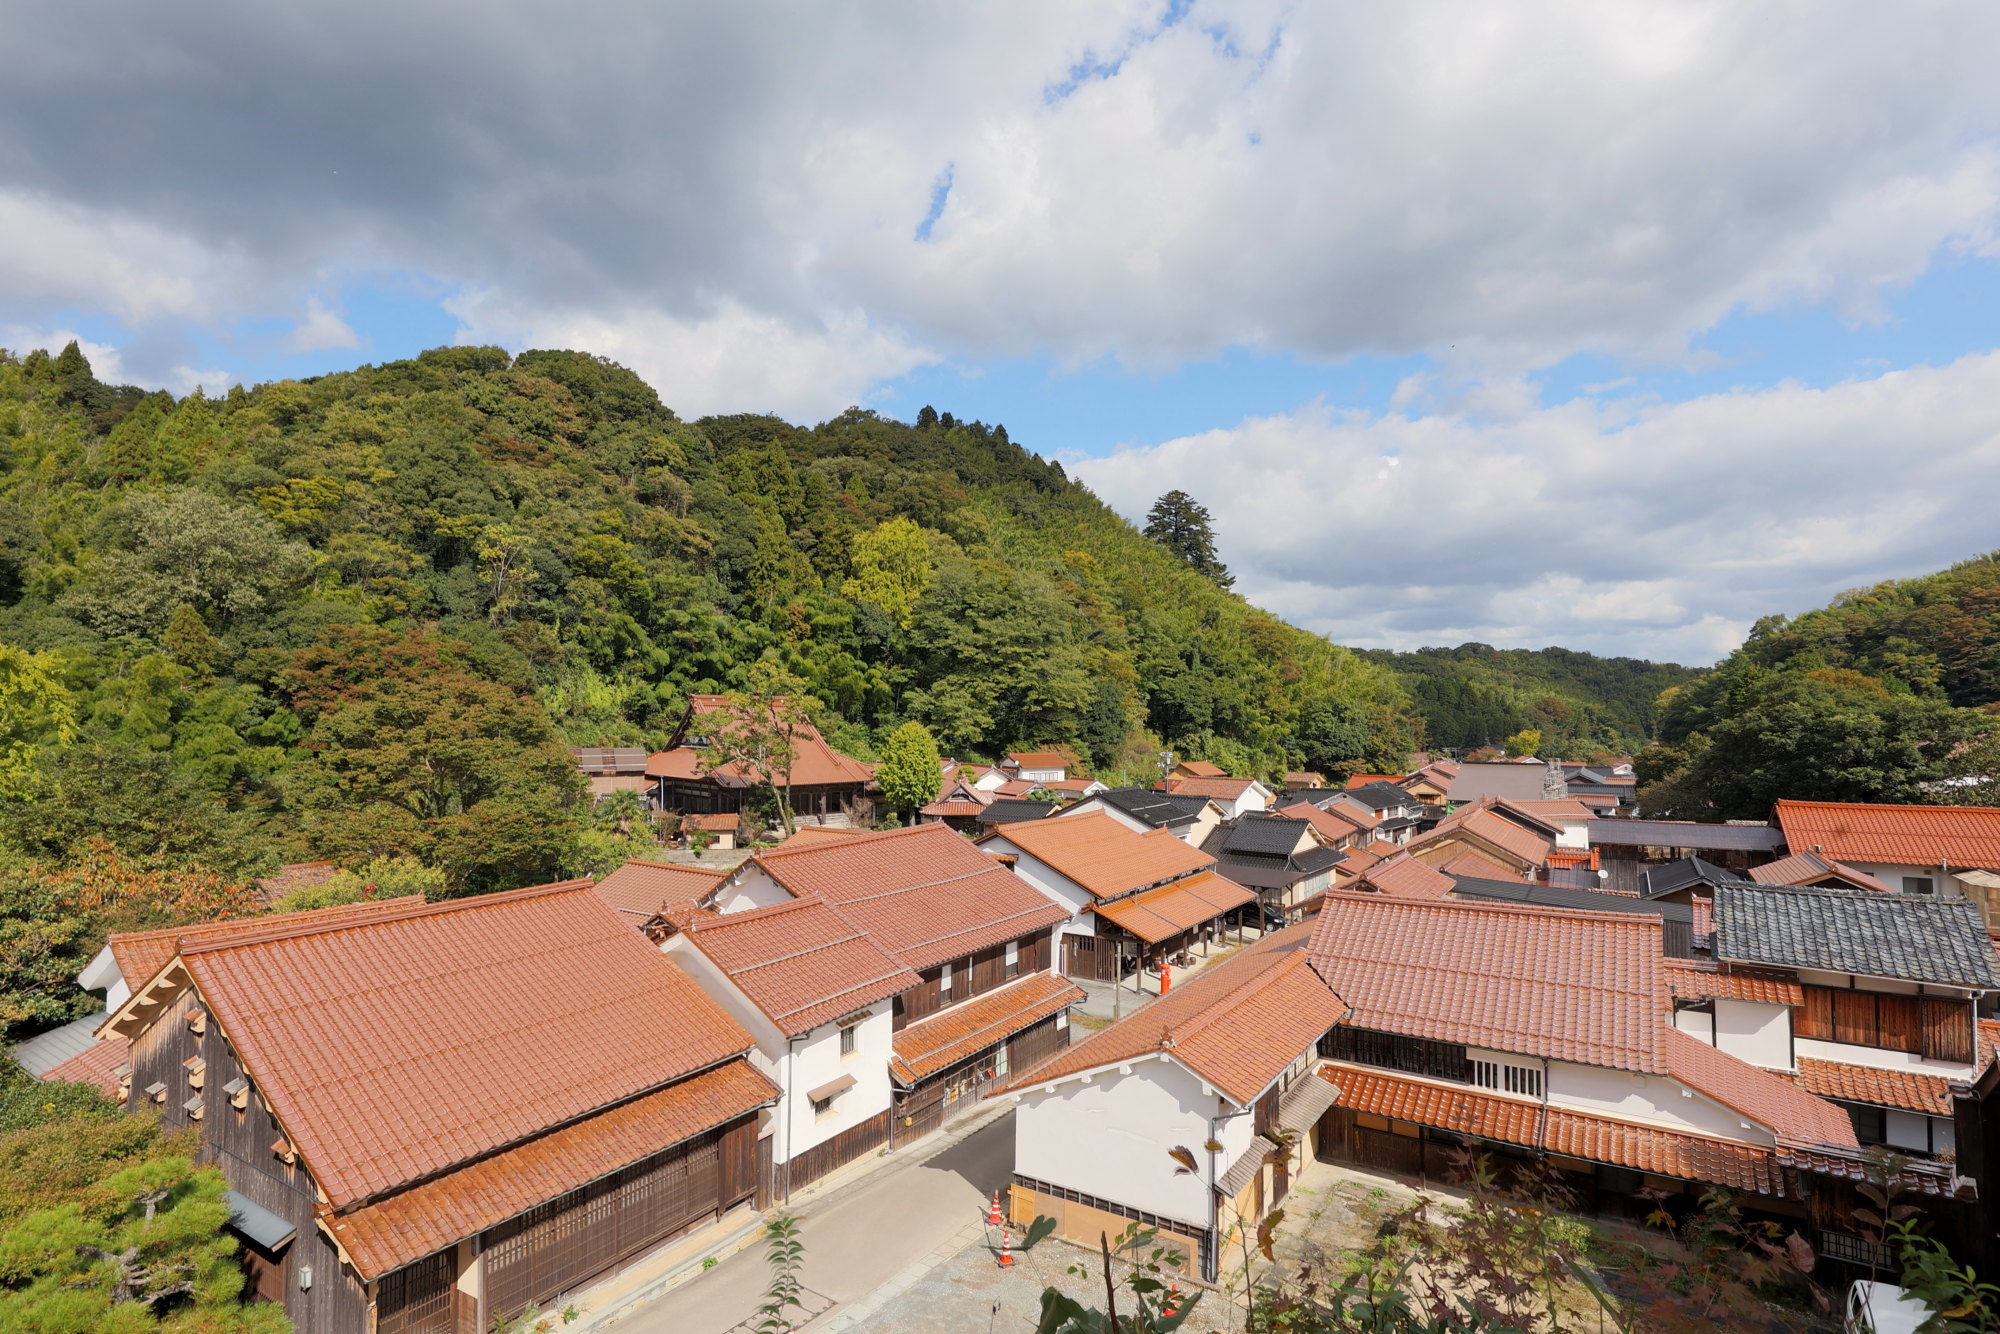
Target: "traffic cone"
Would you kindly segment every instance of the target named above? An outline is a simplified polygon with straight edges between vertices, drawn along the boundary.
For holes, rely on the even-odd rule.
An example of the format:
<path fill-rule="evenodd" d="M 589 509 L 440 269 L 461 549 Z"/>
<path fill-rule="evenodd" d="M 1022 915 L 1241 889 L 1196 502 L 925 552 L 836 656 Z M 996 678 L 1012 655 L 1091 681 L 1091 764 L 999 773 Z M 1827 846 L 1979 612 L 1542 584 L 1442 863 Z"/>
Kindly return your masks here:
<path fill-rule="evenodd" d="M 999 1200 L 998 1191 L 993 1193 L 987 1219 L 988 1225 L 994 1227 L 1000 1227 L 1003 1223 Z"/>
<path fill-rule="evenodd" d="M 1005 1269 L 1013 1267 L 1014 1262 L 1011 1252 L 1011 1241 L 1008 1231 L 1003 1227 L 1002 1232 L 1002 1249 L 998 1259 L 998 1267 Z"/>

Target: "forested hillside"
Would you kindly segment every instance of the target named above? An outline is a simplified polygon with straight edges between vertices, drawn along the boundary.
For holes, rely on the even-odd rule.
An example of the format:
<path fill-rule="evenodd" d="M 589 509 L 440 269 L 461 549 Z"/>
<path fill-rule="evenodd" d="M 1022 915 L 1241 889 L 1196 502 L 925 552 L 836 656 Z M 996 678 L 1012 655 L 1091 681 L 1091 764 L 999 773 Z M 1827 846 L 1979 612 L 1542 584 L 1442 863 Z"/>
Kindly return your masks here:
<path fill-rule="evenodd" d="M 2000 804 L 2000 553 L 1992 553 L 1921 578 L 1886 583 L 1844 595 L 1827 607 L 1795 617 L 1772 616 L 1758 623 L 1744 645 L 1707 676 L 1668 692 L 1661 701 L 1661 748 L 1639 757 L 1648 808 L 1695 818 L 1762 818 L 1777 796 L 1839 800 Z"/>
<path fill-rule="evenodd" d="M 1470 748 L 1496 744 L 1523 730 L 1542 734 L 1538 755 L 1581 760 L 1605 751 L 1633 752 L 1654 737 L 1657 699 L 1664 690 L 1699 677 L 1697 669 L 1624 657 L 1606 658 L 1565 648 L 1499 649 L 1478 642 L 1451 648 L 1425 648 L 1410 652 L 1364 650 L 1360 655 L 1397 673 L 1405 682 L 1424 721 L 1426 742 L 1435 747 Z"/>
<path fill-rule="evenodd" d="M 821 700 L 820 722 L 837 745 L 864 757 L 903 720 L 925 723 L 947 753 L 989 757 L 1014 746 L 1068 743 L 1109 773 L 1149 771 L 1161 743 L 1241 772 L 1397 766 L 1414 739 L 1406 696 L 1392 673 L 1252 608 L 1129 525 L 1003 430 L 925 410 L 913 426 L 857 410 L 807 430 L 761 415 L 682 420 L 631 372 L 582 353 L 461 347 L 315 379 L 182 399 L 99 383 L 76 348 L 0 360 L 0 854 L 70 865 L 94 837 L 141 863 L 240 878 L 282 857 L 417 857 L 454 889 L 488 888 L 589 869 L 618 850 L 592 841 L 565 745 L 663 744 L 688 692 L 740 688 L 752 669 Z"/>

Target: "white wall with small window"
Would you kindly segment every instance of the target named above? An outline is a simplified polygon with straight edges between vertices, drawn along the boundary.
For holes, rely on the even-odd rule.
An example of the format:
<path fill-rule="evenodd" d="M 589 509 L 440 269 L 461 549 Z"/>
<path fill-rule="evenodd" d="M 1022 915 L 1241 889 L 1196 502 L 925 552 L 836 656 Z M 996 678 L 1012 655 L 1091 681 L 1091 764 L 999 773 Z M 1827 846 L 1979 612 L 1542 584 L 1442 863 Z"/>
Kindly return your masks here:
<path fill-rule="evenodd" d="M 1740 1113 L 1669 1077 L 1619 1069 L 1551 1061 L 1548 1067 L 1548 1101 L 1553 1105 L 1566 1106 L 1762 1145 L 1775 1143 L 1770 1131 L 1745 1119 Z"/>

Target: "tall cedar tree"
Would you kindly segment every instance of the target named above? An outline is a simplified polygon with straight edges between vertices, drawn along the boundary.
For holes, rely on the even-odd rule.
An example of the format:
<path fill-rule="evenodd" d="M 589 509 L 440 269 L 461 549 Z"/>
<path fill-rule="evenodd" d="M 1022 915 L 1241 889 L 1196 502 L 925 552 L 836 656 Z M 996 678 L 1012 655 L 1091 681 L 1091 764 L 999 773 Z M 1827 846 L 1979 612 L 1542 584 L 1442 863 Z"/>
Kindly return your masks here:
<path fill-rule="evenodd" d="M 1149 512 L 1144 534 L 1164 546 L 1190 567 L 1225 589 L 1233 586 L 1233 577 L 1216 555 L 1210 512 L 1184 491 L 1176 489 L 1161 496 Z"/>

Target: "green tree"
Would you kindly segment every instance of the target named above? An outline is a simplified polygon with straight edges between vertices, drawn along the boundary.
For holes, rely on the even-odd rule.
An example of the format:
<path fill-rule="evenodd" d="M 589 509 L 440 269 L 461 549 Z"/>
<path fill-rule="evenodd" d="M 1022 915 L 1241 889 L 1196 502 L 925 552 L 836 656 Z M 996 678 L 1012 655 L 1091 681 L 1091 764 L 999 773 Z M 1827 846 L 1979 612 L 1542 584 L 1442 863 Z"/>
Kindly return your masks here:
<path fill-rule="evenodd" d="M 33 787 L 41 755 L 47 748 L 68 745 L 76 736 L 76 706 L 74 696 L 57 678 L 53 659 L 47 654 L 33 654 L 0 643 L 0 799 L 25 797 Z"/>
<path fill-rule="evenodd" d="M 934 581 L 935 568 L 928 538 L 921 527 L 907 519 L 898 517 L 854 537 L 852 563 L 856 575 L 843 583 L 843 593 L 850 599 L 879 607 L 907 629 L 915 606 Z"/>
<path fill-rule="evenodd" d="M 1158 498 L 1148 513 L 1144 535 L 1161 544 L 1191 568 L 1224 588 L 1232 587 L 1234 580 L 1216 554 L 1210 512 L 1185 492 L 1175 489 Z"/>
<path fill-rule="evenodd" d="M 287 776 L 288 793 L 310 847 L 320 855 L 342 860 L 403 854 L 416 856 L 445 873 L 447 893 L 478 892 L 554 879 L 575 843 L 583 794 L 582 778 L 532 694 L 479 676 L 439 653 L 433 670 L 373 678 L 312 700 L 313 722 L 303 741 L 304 758 Z M 338 674 L 338 648 L 301 655 L 294 677 L 305 700 L 318 673 Z"/>
<path fill-rule="evenodd" d="M 185 1157 L 161 1157 L 124 1167 L 105 1179 L 86 1203 L 69 1203 L 26 1216 L 0 1239 L 0 1324 L 10 1329 L 131 1334 L 174 1328 L 198 1328 L 218 1334 L 279 1334 L 292 1328 L 281 1306 L 240 1302 L 245 1274 L 235 1261 L 236 1243 L 224 1230 L 232 1212 L 224 1199 L 228 1183 L 216 1168 L 198 1168 Z"/>
<path fill-rule="evenodd" d="M 1321 773 L 1332 781 L 1343 782 L 1352 774 L 1363 770 L 1369 747 L 1369 728 L 1364 710 L 1358 705 L 1331 695 L 1321 695 L 1308 700 L 1301 706 L 1291 742 L 1306 767 Z"/>
<path fill-rule="evenodd" d="M 921 723 L 909 720 L 894 730 L 883 745 L 880 762 L 876 765 L 876 776 L 885 797 L 896 808 L 910 812 L 937 799 L 941 784 L 941 760 L 935 739 Z"/>
<path fill-rule="evenodd" d="M 1502 747 L 1509 757 L 1523 757 L 1536 755 L 1543 742 L 1543 733 L 1537 728 L 1524 728 L 1506 737 Z"/>

